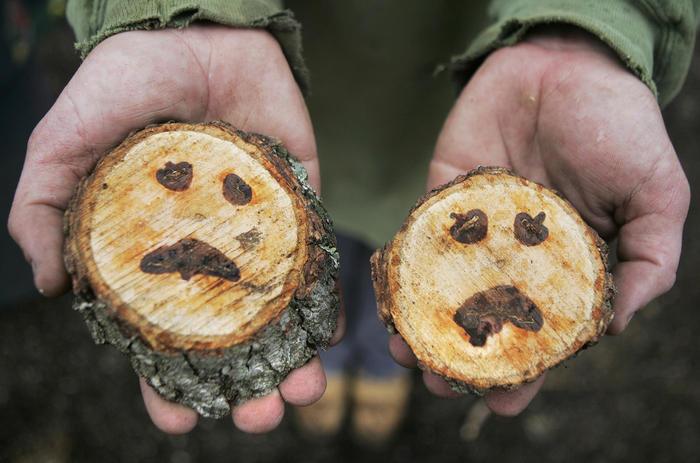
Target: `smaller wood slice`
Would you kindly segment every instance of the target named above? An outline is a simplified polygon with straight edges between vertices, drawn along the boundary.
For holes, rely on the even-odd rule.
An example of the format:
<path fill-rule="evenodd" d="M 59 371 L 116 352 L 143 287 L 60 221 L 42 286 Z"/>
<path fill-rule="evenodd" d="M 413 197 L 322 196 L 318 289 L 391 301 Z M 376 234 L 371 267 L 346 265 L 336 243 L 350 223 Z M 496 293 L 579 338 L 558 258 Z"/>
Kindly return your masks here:
<path fill-rule="evenodd" d="M 611 302 L 614 292 L 611 275 L 607 271 L 607 247 L 594 231 L 588 227 L 573 207 L 557 193 L 502 168 L 482 167 L 430 192 L 414 207 L 400 230 L 390 242 L 372 256 L 372 271 L 380 316 L 391 330 L 400 334 L 416 355 L 420 367 L 443 376 L 456 391 L 481 393 L 494 389 L 511 389 L 531 380 L 598 340 L 613 317 Z"/>
<path fill-rule="evenodd" d="M 330 219 L 307 182 L 306 171 L 277 141 L 258 134 L 248 134 L 221 122 L 202 124 L 170 123 L 147 128 L 130 136 L 100 161 L 93 172 L 80 183 L 65 215 L 65 262 L 72 276 L 76 309 L 83 314 L 96 343 L 110 343 L 129 356 L 135 371 L 166 399 L 184 404 L 209 417 L 222 417 L 230 411 L 230 405 L 269 393 L 293 369 L 305 364 L 319 349 L 327 346 L 335 328 L 338 305 L 336 286 L 338 259 Z"/>

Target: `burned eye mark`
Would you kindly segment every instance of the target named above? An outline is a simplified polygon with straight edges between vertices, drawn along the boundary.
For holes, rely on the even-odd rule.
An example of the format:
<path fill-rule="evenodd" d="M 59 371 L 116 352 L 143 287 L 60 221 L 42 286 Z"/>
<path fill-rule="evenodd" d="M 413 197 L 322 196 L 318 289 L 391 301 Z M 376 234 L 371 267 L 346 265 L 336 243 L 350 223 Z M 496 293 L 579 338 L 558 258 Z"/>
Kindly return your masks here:
<path fill-rule="evenodd" d="M 200 274 L 217 277 L 234 282 L 240 280 L 240 272 L 236 264 L 219 250 L 200 240 L 189 238 L 191 239 L 182 239 L 170 246 L 162 246 L 144 256 L 140 263 L 140 268 L 144 273 L 159 274 L 179 272 L 182 280 L 189 280 L 194 274 Z"/>
<path fill-rule="evenodd" d="M 156 178 L 159 183 L 170 190 L 179 192 L 188 189 L 191 184 L 193 175 L 193 168 L 191 164 L 187 162 L 180 162 L 176 164 L 168 161 L 163 168 L 159 169 L 156 173 Z"/>
<path fill-rule="evenodd" d="M 536 332 L 542 328 L 544 322 L 542 315 L 534 302 L 514 286 L 506 285 L 500 285 L 475 294 L 466 300 L 456 312 L 452 320 L 465 330 L 470 337 L 469 341 L 473 346 L 480 347 L 485 345 L 488 337 L 501 331 L 504 324 L 509 322 L 519 328 Z"/>
<path fill-rule="evenodd" d="M 455 213 L 450 213 L 450 218 L 455 219 L 455 223 L 451 226 L 450 231 L 452 238 L 460 243 L 471 244 L 478 242 L 485 238 L 488 228 L 488 219 L 485 213 L 479 209 L 472 209 L 465 214 Z"/>
<path fill-rule="evenodd" d="M 251 187 L 241 178 L 235 174 L 232 173 L 227 175 L 224 179 L 223 184 L 223 195 L 227 201 L 234 205 L 243 205 L 247 204 L 251 201 L 253 192 Z"/>
<path fill-rule="evenodd" d="M 516 239 L 526 246 L 533 246 L 538 245 L 547 239 L 548 235 L 548 229 L 543 223 L 546 217 L 545 213 L 541 212 L 533 218 L 527 213 L 522 212 L 515 215 L 514 226 L 514 232 Z"/>

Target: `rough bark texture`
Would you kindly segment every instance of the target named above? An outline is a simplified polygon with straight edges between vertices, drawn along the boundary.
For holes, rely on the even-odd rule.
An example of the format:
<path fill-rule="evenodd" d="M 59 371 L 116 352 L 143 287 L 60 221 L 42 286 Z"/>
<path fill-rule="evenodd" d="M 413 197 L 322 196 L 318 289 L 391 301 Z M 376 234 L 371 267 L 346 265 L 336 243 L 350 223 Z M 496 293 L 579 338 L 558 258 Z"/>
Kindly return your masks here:
<path fill-rule="evenodd" d="M 65 216 L 66 249 L 65 254 L 66 267 L 73 277 L 74 308 L 82 314 L 96 344 L 109 343 L 128 356 L 135 371 L 167 400 L 178 402 L 192 408 L 204 417 L 222 417 L 230 413 L 230 406 L 267 394 L 279 384 L 292 369 L 302 366 L 321 348 L 326 348 L 334 331 L 339 303 L 336 287 L 338 260 L 330 218 L 308 183 L 305 169 L 275 140 L 261 135 L 245 133 L 220 122 L 205 124 L 168 124 L 150 127 L 132 135 L 99 162 L 93 174 L 81 181 Z M 245 339 L 227 343 L 207 343 L 199 339 L 186 346 L 170 343 L 168 336 L 151 337 L 143 327 L 135 326 L 122 315 L 124 308 L 112 306 L 97 272 L 90 272 L 80 245 L 79 234 L 85 233 L 86 209 L 90 200 L 85 198 L 97 172 L 109 164 L 109 158 L 132 147 L 152 134 L 179 130 L 208 132 L 244 142 L 255 147 L 256 153 L 271 163 L 279 179 L 292 188 L 304 210 L 307 232 L 305 242 L 307 257 L 303 267 L 298 269 L 300 277 L 298 286 L 291 289 L 288 303 L 258 330 Z M 260 237 L 248 235 L 236 237 L 244 250 Z"/>
<path fill-rule="evenodd" d="M 597 342 L 613 318 L 612 301 L 615 291 L 607 265 L 608 247 L 559 193 L 522 178 L 503 168 L 481 167 L 431 191 L 419 200 L 394 238 L 372 256 L 372 272 L 380 317 L 391 333 L 400 333 L 417 356 L 419 368 L 441 375 L 456 392 L 481 394 L 489 390 L 508 390 L 535 379 L 544 372 Z M 579 305 L 557 304 L 576 291 L 585 296 Z M 553 263 L 556 268 L 538 268 L 542 262 Z"/>

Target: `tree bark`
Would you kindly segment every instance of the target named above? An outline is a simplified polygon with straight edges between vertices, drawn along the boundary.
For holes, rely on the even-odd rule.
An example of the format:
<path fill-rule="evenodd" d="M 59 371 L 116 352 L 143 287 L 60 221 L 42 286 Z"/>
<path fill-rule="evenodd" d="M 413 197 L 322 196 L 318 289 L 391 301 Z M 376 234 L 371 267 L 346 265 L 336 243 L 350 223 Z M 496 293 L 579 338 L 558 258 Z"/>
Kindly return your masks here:
<path fill-rule="evenodd" d="M 230 412 L 230 406 L 271 392 L 292 369 L 302 366 L 321 348 L 326 347 L 335 329 L 338 306 L 337 284 L 338 260 L 331 220 L 307 181 L 306 171 L 277 141 L 261 135 L 242 132 L 222 122 L 202 124 L 171 123 L 149 127 L 130 136 L 100 161 L 93 172 L 81 181 L 65 215 L 65 262 L 73 281 L 74 307 L 83 315 L 95 342 L 112 344 L 129 357 L 134 370 L 167 400 L 179 402 L 207 417 L 222 417 Z"/>
<path fill-rule="evenodd" d="M 432 191 L 419 200 L 394 238 L 372 256 L 372 270 L 380 317 L 392 332 L 398 332 L 412 349 L 421 368 L 443 376 L 455 391 L 481 393 L 490 390 L 508 390 L 530 381 L 598 340 L 613 317 L 612 300 L 615 290 L 607 266 L 607 247 L 594 230 L 588 227 L 572 205 L 556 192 L 518 176 L 503 168 L 481 167 Z"/>

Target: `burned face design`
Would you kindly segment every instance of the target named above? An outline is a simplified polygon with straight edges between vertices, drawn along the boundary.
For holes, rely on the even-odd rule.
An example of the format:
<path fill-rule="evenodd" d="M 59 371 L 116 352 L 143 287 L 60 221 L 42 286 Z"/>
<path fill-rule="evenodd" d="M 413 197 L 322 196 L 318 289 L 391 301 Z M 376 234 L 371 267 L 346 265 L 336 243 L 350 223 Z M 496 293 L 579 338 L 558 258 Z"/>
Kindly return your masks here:
<path fill-rule="evenodd" d="M 212 276 L 235 282 L 240 279 L 240 272 L 235 262 L 219 250 L 203 241 L 191 238 L 180 239 L 176 244 L 162 246 L 144 256 L 140 264 L 141 272 L 157 274 L 178 272 L 183 280 L 188 280 L 196 274 Z M 168 161 L 163 168 L 156 170 L 156 181 L 169 190 L 179 192 L 187 190 L 192 182 L 193 176 L 193 166 L 187 162 L 181 162 L 175 163 Z M 234 173 L 228 173 L 223 180 L 222 196 L 233 205 L 240 206 L 246 205 L 251 201 L 253 194 L 252 188 L 240 177 Z"/>
<path fill-rule="evenodd" d="M 391 317 L 397 330 L 407 338 L 419 361 L 435 371 L 454 371 L 469 372 L 471 380 L 488 388 L 494 371 L 504 378 L 519 378 L 541 369 L 538 363 L 544 352 L 556 356 L 581 340 L 580 320 L 594 318 L 596 287 L 604 282 L 597 277 L 596 269 L 602 257 L 589 236 L 583 233 L 580 219 L 563 199 L 522 178 L 487 174 L 471 176 L 429 197 L 411 213 L 410 219 L 392 243 L 390 261 L 386 261 L 387 283 L 391 290 Z"/>
<path fill-rule="evenodd" d="M 515 286 L 509 285 L 497 285 L 468 297 L 454 314 L 453 320 L 469 334 L 469 342 L 474 346 L 484 346 L 489 336 L 499 333 L 505 323 L 511 323 L 518 328 L 530 331 L 539 331 L 543 324 L 542 314 L 535 303 Z M 449 215 L 455 222 L 450 229 L 450 235 L 455 241 L 465 244 L 475 244 L 487 237 L 488 219 L 485 213 L 477 208 L 463 214 L 454 212 Z M 548 238 L 548 229 L 543 223 L 547 215 L 542 211 L 533 218 L 527 212 L 519 212 L 515 217 L 513 224 L 513 235 L 516 240 L 526 246 L 537 246 Z"/>
<path fill-rule="evenodd" d="M 192 132 L 184 133 L 163 132 L 150 137 L 147 143 L 135 144 L 114 169 L 107 170 L 99 180 L 99 192 L 92 219 L 90 240 L 97 268 L 105 282 L 118 293 L 123 303 L 149 322 L 172 333 L 190 336 L 243 336 L 247 330 L 254 330 L 259 311 L 283 297 L 304 257 L 299 241 L 299 227 L 294 206 L 294 197 L 260 160 L 238 145 L 205 133 Z"/>

